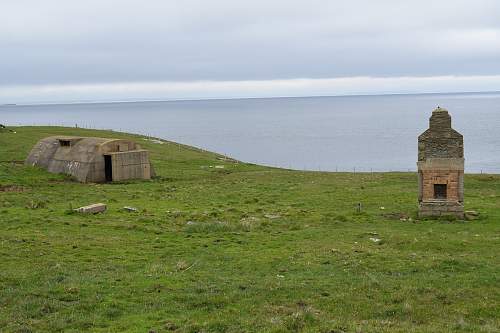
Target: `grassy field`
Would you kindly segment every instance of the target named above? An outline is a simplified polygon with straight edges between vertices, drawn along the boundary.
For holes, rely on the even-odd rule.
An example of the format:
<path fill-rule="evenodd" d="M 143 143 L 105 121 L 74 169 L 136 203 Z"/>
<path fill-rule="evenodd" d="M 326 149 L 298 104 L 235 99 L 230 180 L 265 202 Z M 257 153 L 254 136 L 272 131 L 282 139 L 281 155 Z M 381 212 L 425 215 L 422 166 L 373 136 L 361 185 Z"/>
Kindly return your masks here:
<path fill-rule="evenodd" d="M 500 175 L 465 175 L 466 209 L 481 212 L 476 221 L 420 220 L 416 218 L 417 176 L 412 173 L 385 173 L 363 174 L 290 171 L 235 162 L 215 154 L 170 142 L 156 143 L 142 137 L 113 132 L 51 127 L 17 127 L 14 132 L 0 131 L 0 332 L 407 332 L 500 332 Z M 57 134 L 131 138 L 150 150 L 158 177 L 154 180 L 107 184 L 80 184 L 63 175 L 56 175 L 8 161 L 22 161 L 39 138 Z M 71 213 L 73 208 L 102 201 L 108 205 L 107 213 L 89 216 Z M 123 206 L 135 206 L 139 212 L 124 211 Z"/>

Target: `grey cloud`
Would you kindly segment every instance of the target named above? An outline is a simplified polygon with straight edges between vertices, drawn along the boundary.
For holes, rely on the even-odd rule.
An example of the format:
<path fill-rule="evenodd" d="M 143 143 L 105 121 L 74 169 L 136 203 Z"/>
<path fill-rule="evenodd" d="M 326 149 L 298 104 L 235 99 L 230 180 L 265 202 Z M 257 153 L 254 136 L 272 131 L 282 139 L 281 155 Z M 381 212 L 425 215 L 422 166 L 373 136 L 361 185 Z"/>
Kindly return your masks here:
<path fill-rule="evenodd" d="M 2 53 L 0 65 L 0 85 L 47 84 L 150 81 L 235 80 L 260 80 L 364 76 L 500 75 L 500 4 L 497 0 L 384 1 L 278 0 L 271 1 L 197 0 L 151 0 L 147 1 L 115 0 L 57 1 L 19 0 L 0 4 L 0 48 Z"/>

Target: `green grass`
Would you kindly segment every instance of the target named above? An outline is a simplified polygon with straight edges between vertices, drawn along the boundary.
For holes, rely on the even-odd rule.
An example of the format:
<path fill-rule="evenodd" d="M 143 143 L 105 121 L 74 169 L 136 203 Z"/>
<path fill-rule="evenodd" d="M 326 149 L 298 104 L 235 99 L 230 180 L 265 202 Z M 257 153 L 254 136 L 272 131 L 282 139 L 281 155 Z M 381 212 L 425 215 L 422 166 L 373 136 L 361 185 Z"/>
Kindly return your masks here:
<path fill-rule="evenodd" d="M 290 171 L 234 162 L 215 154 L 173 143 L 157 144 L 137 136 L 114 132 L 52 127 L 17 127 L 15 133 L 2 131 L 0 138 L 0 332 L 381 332 L 500 332 L 500 175 L 465 175 L 466 209 L 480 211 L 481 217 L 474 221 L 420 220 L 416 218 L 416 175 L 412 173 L 384 173 L 362 174 Z M 57 175 L 9 161 L 24 160 L 37 139 L 57 134 L 132 138 L 150 151 L 158 177 L 151 181 L 136 181 L 114 184 L 80 184 L 63 175 Z M 108 205 L 107 213 L 89 216 L 71 213 L 71 208 L 103 201 Z M 138 213 L 123 211 L 124 206 L 137 207 Z M 357 212 L 357 203 L 362 203 L 362 212 Z"/>

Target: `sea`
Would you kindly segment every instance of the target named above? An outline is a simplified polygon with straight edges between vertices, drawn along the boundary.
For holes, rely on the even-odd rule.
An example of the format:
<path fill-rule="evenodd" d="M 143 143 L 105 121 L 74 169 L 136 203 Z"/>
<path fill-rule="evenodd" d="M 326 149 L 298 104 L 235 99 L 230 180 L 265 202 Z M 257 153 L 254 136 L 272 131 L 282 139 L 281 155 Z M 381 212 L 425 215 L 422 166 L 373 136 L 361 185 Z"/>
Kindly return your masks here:
<path fill-rule="evenodd" d="M 10 126 L 21 125 L 52 125 L 116 130 L 147 135 L 198 147 L 223 154 L 242 161 L 271 166 L 302 170 L 362 172 L 415 171 L 417 156 L 417 136 L 428 128 L 428 120 L 433 110 L 438 106 L 448 109 L 452 117 L 453 127 L 464 135 L 466 173 L 500 173 L 500 92 L 483 93 L 416 94 L 363 96 L 268 98 L 195 100 L 51 104 L 35 105 L 0 105 L 0 123 Z"/>

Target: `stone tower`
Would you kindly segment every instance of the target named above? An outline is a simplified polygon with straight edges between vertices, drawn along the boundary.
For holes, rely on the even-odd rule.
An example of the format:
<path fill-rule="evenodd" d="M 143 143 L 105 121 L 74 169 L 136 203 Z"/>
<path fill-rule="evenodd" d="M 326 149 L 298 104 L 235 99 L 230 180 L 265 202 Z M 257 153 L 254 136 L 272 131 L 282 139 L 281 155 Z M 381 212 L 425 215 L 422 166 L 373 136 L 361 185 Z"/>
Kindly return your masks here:
<path fill-rule="evenodd" d="M 428 129 L 418 137 L 418 160 L 419 204 L 419 217 L 432 216 L 453 215 L 459 218 L 464 218 L 463 198 L 464 178 L 464 159 L 463 136 L 451 127 L 451 117 L 447 110 L 439 107 L 434 110 L 430 119 L 430 125 Z"/>

